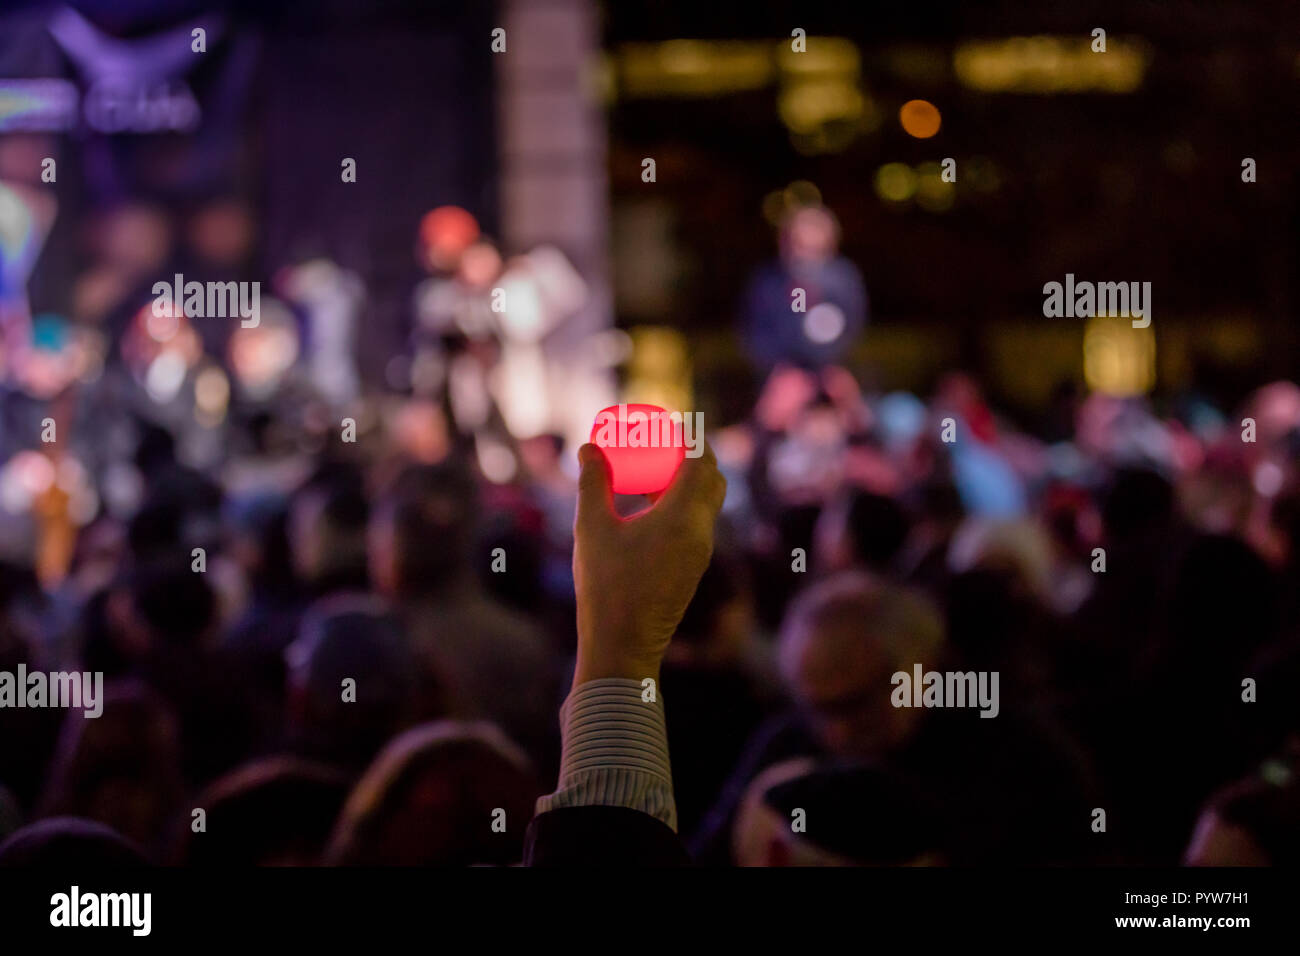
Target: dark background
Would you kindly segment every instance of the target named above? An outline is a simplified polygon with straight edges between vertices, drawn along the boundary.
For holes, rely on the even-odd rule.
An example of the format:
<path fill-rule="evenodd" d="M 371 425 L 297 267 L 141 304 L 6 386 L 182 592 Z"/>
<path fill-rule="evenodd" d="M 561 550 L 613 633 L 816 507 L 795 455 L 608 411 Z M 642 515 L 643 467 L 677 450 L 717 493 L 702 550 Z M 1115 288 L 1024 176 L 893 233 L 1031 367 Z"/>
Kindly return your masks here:
<path fill-rule="evenodd" d="M 1300 8 L 1288 2 L 899 4 L 620 2 L 599 6 L 607 75 L 608 171 L 613 219 L 650 195 L 669 215 L 677 269 L 661 282 L 668 294 L 650 310 L 618 293 L 627 278 L 615 256 L 615 322 L 677 326 L 691 343 L 701 404 L 726 419 L 749 400 L 749 374 L 732 334 L 745 277 L 775 246 L 760 209 L 764 195 L 794 180 L 813 181 L 844 224 L 844 251 L 867 275 L 874 325 L 856 355 L 857 372 L 876 385 L 924 390 L 945 367 L 971 367 L 1009 410 L 1029 415 L 1062 377 L 1079 377 L 1080 325 L 1041 318 L 1042 284 L 1064 278 L 1151 281 L 1160 350 L 1157 398 L 1195 385 L 1228 405 L 1261 380 L 1297 373 L 1297 115 L 1300 99 Z M 262 257 L 268 271 L 301 254 L 327 254 L 363 275 L 370 289 L 361 367 L 374 379 L 404 340 L 417 270 L 411 248 L 418 216 L 438 203 L 462 204 L 493 234 L 499 221 L 493 71 L 486 37 L 500 16 L 492 2 L 445 2 L 205 3 L 162 0 L 81 0 L 73 5 L 106 29 L 126 38 L 205 11 L 223 13 L 232 25 L 194 81 L 227 110 L 217 125 L 187 145 L 192 155 L 161 162 L 167 144 L 113 146 L 124 182 L 102 184 L 85 202 L 103 201 L 116 189 L 168 197 L 236 191 L 263 211 Z M 854 43 L 860 58 L 860 82 L 880 120 L 837 153 L 801 156 L 778 117 L 776 87 L 685 97 L 628 96 L 619 91 L 619 56 L 628 45 L 684 38 L 786 42 L 794 26 Z M 1097 25 L 1114 41 L 1137 37 L 1149 56 L 1142 84 L 1132 93 L 986 93 L 964 87 L 953 74 L 952 51 L 962 40 L 1046 34 L 1087 39 Z M 882 163 L 935 161 L 948 156 L 993 166 L 997 188 L 980 192 L 960 178 L 953 208 L 941 213 L 879 199 L 871 184 Z M 50 4 L 18 4 L 6 18 L 0 76 L 49 75 L 60 55 L 46 35 L 24 40 Z M 34 309 L 62 309 L 77 251 L 67 224 L 76 220 L 75 198 L 61 190 L 65 205 L 33 281 Z M 913 140 L 898 127 L 897 107 L 918 96 L 939 106 L 944 126 L 933 140 Z M 74 184 L 76 163 L 106 148 L 103 136 L 64 137 Z M 364 174 L 346 190 L 337 180 L 338 160 L 354 156 Z M 639 179 L 641 157 L 656 156 L 660 173 L 652 187 Z M 1241 182 L 1241 160 L 1248 155 L 1258 163 L 1258 182 Z M 1042 360 L 1024 368 L 1013 359 L 1028 348 Z M 171 182 L 164 169 L 184 170 L 185 182 Z"/>
<path fill-rule="evenodd" d="M 861 356 L 870 367 L 873 351 L 898 359 L 894 367 L 873 369 L 883 384 L 922 387 L 945 364 L 978 368 L 1001 400 L 1022 410 L 1051 385 L 1043 367 L 1022 367 L 1019 382 L 998 373 L 990 355 L 1007 336 L 1069 337 L 1068 352 L 1080 334 L 1078 321 L 1042 319 L 1042 284 L 1065 276 L 1151 281 L 1162 364 L 1161 392 L 1195 382 L 1231 403 L 1264 377 L 1294 376 L 1296 370 L 1298 113 L 1300 109 L 1300 7 L 1289 2 L 892 4 L 666 3 L 630 0 L 605 5 L 607 45 L 675 38 L 788 38 L 791 28 L 853 40 L 861 53 L 861 82 L 883 113 L 883 123 L 838 154 L 800 157 L 776 117 L 775 89 L 712 98 L 620 101 L 610 114 L 614 205 L 640 191 L 639 156 L 666 156 L 656 189 L 670 195 L 688 265 L 670 321 L 692 329 L 728 329 L 747 270 L 774 247 L 759 208 L 764 193 L 796 179 L 812 180 L 844 223 L 844 251 L 866 272 L 876 325 Z M 981 93 L 962 86 L 953 75 L 950 52 L 961 39 L 1074 34 L 1087 45 L 1092 27 L 1104 27 L 1110 40 L 1139 37 L 1150 55 L 1145 76 L 1135 93 Z M 885 203 L 872 190 L 874 172 L 882 163 L 936 161 L 951 155 L 961 171 L 974 155 L 992 160 L 1001 185 L 989 194 L 966 188 L 959 174 L 956 203 L 943 214 Z M 912 98 L 928 99 L 942 110 L 943 127 L 934 139 L 912 140 L 896 122 L 898 107 Z M 700 362 L 720 376 L 735 372 L 725 339 L 706 336 Z M 1256 184 L 1241 182 L 1241 160 L 1250 155 L 1259 164 Z M 905 68 L 909 58 L 937 66 L 926 74 Z"/>

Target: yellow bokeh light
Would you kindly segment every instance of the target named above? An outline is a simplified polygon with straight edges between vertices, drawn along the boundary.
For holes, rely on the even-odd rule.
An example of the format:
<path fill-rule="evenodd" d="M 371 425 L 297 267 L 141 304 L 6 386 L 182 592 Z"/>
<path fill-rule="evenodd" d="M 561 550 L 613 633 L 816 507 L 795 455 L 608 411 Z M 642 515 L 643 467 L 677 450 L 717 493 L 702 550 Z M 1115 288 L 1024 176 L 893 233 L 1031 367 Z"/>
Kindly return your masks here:
<path fill-rule="evenodd" d="M 1156 347 L 1154 331 L 1150 328 L 1132 328 L 1130 321 L 1102 316 L 1089 319 L 1085 326 L 1083 348 L 1085 381 L 1092 390 L 1119 397 L 1128 397 L 1146 394 L 1154 387 L 1156 379 Z"/>
<path fill-rule="evenodd" d="M 795 52 L 787 41 L 779 41 L 776 46 L 778 62 L 781 70 L 789 74 L 807 76 L 814 75 L 856 78 L 860 70 L 860 55 L 855 43 L 847 38 L 823 36 L 807 37 L 807 44 L 803 52 Z"/>
<path fill-rule="evenodd" d="M 875 189 L 878 196 L 883 199 L 894 202 L 905 202 L 913 196 L 917 187 L 916 176 L 911 167 L 903 163 L 890 163 L 878 168 L 875 178 Z"/>
<path fill-rule="evenodd" d="M 909 101 L 902 106 L 899 112 L 900 123 L 905 131 L 913 137 L 923 139 L 932 137 L 938 133 L 941 125 L 941 116 L 939 111 L 931 102 L 917 99 Z"/>
<path fill-rule="evenodd" d="M 764 88 L 774 80 L 776 71 L 769 45 L 755 42 L 677 39 L 658 43 L 636 43 L 620 45 L 615 55 L 620 95 L 633 97 L 660 96 L 714 96 Z"/>
<path fill-rule="evenodd" d="M 931 212 L 945 212 L 954 205 L 956 190 L 954 183 L 944 181 L 942 177 L 942 167 L 937 162 L 927 162 L 918 166 L 916 170 L 917 177 L 916 202 L 923 208 Z"/>
<path fill-rule="evenodd" d="M 778 100 L 778 110 L 784 124 L 793 132 L 811 132 L 830 122 L 855 121 L 866 111 L 866 101 L 860 90 L 850 83 L 840 80 L 804 80 L 789 84 L 782 90 Z"/>
<path fill-rule="evenodd" d="M 815 184 L 806 180 L 798 180 L 789 184 L 783 192 L 783 198 L 787 207 L 792 207 L 806 205 L 819 205 L 822 201 L 822 193 Z"/>
<path fill-rule="evenodd" d="M 983 91 L 1042 94 L 1095 92 L 1112 93 L 1131 93 L 1141 85 L 1149 58 L 1148 46 L 1139 39 L 1110 36 L 1105 54 L 1093 53 L 1087 36 L 1040 36 L 967 41 L 958 44 L 953 54 L 953 67 L 959 81 L 966 87 Z"/>
<path fill-rule="evenodd" d="M 688 409 L 693 407 L 692 368 L 689 345 L 680 330 L 664 326 L 639 326 L 629 330 L 632 341 L 632 355 L 627 368 L 627 375 L 621 395 L 621 401 L 652 403 L 668 409 Z"/>

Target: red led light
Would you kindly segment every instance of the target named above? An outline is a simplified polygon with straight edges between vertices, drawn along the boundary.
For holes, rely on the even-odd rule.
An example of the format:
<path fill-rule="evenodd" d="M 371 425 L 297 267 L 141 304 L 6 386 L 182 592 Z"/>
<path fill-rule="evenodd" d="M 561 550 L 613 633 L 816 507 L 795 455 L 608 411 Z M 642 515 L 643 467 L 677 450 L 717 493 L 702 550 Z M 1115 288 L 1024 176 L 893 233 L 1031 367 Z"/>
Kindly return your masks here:
<path fill-rule="evenodd" d="M 611 468 L 613 478 L 612 489 L 617 494 L 649 494 L 661 491 L 668 486 L 685 456 L 683 432 L 680 420 L 670 419 L 667 411 L 655 405 L 637 403 L 613 406 L 603 409 L 595 418 L 590 441 L 601 448 Z"/>

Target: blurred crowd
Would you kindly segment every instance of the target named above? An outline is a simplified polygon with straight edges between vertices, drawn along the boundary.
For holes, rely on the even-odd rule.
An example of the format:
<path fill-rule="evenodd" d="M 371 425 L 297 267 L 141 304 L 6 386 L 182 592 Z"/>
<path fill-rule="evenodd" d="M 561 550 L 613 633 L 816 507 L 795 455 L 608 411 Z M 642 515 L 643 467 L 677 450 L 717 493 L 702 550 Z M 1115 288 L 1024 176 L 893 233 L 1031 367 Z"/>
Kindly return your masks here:
<path fill-rule="evenodd" d="M 792 358 L 754 304 L 750 344 L 763 375 L 749 416 L 708 431 L 729 488 L 713 560 L 667 654 L 662 679 L 680 831 L 698 862 L 714 865 L 1183 863 L 1278 864 L 1297 860 L 1300 732 L 1300 387 L 1273 382 L 1230 410 L 1193 393 L 1160 402 L 1087 393 L 1067 384 L 1030 425 L 998 413 L 970 374 L 948 373 L 927 395 L 864 392 L 831 339 L 856 337 L 867 311 L 860 277 L 840 266 L 819 273 L 845 303 L 811 327 L 814 345 Z M 347 340 L 304 373 L 287 317 L 179 347 L 180 321 L 161 329 L 123 289 L 164 270 L 166 239 L 144 213 L 105 220 L 133 238 L 103 241 L 118 260 L 77 282 L 78 322 L 119 315 L 103 340 L 127 345 L 98 359 L 73 349 L 60 325 L 35 319 L 26 380 L 11 374 L 4 396 L 0 602 L 0 670 L 93 671 L 106 675 L 102 716 L 52 709 L 0 709 L 0 842 L 0 863 L 64 851 L 162 863 L 468 865 L 517 863 L 536 799 L 552 787 L 559 760 L 558 710 L 570 683 L 573 647 L 573 441 L 548 430 L 520 439 L 487 384 L 502 337 L 437 312 L 490 252 L 460 217 L 426 225 L 456 253 L 417 300 L 413 357 L 383 394 L 367 392 L 347 365 Z M 999 673 L 999 710 L 893 707 L 891 674 L 928 670 Z M 320 263 L 280 277 L 278 288 L 347 312 L 366 294 L 344 274 Z M 251 241 L 244 211 L 223 203 L 194 222 L 195 247 L 227 264 Z M 78 426 L 52 450 L 35 439 L 47 414 Z M 824 217 L 805 224 L 814 245 L 834 225 Z M 470 283 L 486 296 L 502 264 Z M 179 370 L 156 362 L 182 348 Z M 817 825 L 792 829 L 798 810 Z"/>

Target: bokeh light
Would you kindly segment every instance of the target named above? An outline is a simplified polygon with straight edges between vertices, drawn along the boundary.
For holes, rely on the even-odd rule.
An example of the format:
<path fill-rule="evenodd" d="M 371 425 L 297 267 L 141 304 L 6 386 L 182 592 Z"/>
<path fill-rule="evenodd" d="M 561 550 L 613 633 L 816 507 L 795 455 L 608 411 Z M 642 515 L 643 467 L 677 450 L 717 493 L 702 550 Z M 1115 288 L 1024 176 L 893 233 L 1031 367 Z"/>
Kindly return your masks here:
<path fill-rule="evenodd" d="M 941 165 L 932 161 L 920 165 L 917 169 L 917 182 L 916 203 L 928 212 L 944 212 L 951 208 L 955 200 L 956 188 L 954 183 L 943 181 Z"/>
<path fill-rule="evenodd" d="M 480 231 L 478 223 L 474 216 L 464 209 L 456 206 L 441 206 L 430 211 L 422 218 L 419 229 L 420 240 L 424 246 L 429 265 L 440 270 L 453 269 L 462 253 L 479 238 Z"/>
<path fill-rule="evenodd" d="M 941 125 L 941 116 L 939 110 L 931 103 L 925 100 L 916 99 L 909 101 L 902 106 L 899 113 L 900 124 L 909 135 L 922 139 L 930 138 L 938 133 Z"/>
<path fill-rule="evenodd" d="M 875 191 L 880 198 L 892 202 L 905 202 L 911 198 L 916 190 L 916 176 L 911 167 L 903 163 L 890 163 L 878 168 L 875 178 Z"/>

